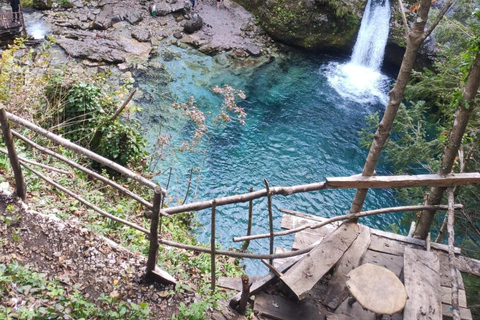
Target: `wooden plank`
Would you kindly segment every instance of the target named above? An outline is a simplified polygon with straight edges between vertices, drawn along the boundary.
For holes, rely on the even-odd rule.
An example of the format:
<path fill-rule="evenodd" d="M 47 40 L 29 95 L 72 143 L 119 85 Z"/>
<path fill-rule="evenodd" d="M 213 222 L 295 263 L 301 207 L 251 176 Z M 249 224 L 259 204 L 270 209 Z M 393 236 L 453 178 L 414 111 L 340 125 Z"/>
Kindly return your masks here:
<path fill-rule="evenodd" d="M 329 314 L 327 315 L 326 316 L 326 320 L 358 320 L 358 318 L 354 317 L 344 314 Z"/>
<path fill-rule="evenodd" d="M 349 293 L 346 287 L 347 274 L 352 270 L 359 266 L 363 256 L 370 244 L 370 228 L 359 225 L 360 229 L 360 233 L 357 238 L 347 250 L 336 264 L 334 273 L 329 283 L 327 293 L 323 303 L 333 309 L 336 309 L 340 303 L 348 297 Z"/>
<path fill-rule="evenodd" d="M 335 311 L 335 314 L 342 314 L 347 316 L 351 318 L 351 319 L 364 320 L 375 320 L 377 319 L 376 315 L 372 312 L 365 309 L 358 303 L 357 302 L 355 303 L 351 306 L 348 305 L 348 300 L 350 299 L 345 299 Z"/>
<path fill-rule="evenodd" d="M 292 263 L 292 264 L 299 260 L 301 257 L 305 255 L 306 254 L 302 254 L 302 255 L 290 257 L 286 258 L 274 259 L 273 264 L 274 267 L 278 269 L 280 266 L 286 263 Z M 290 252 L 292 251 L 281 247 L 276 247 L 275 253 L 285 253 Z"/>
<path fill-rule="evenodd" d="M 232 290 L 241 291 L 242 289 L 242 282 L 241 278 L 233 277 L 219 277 L 218 281 L 217 286 L 228 289 Z M 263 277 L 259 276 L 250 276 L 250 282 L 254 283 L 256 281 Z"/>
<path fill-rule="evenodd" d="M 401 242 L 390 239 L 375 234 L 371 234 L 371 242 L 369 248 L 369 250 L 386 253 L 400 256 L 404 256 L 403 255 L 405 248 L 405 244 Z"/>
<path fill-rule="evenodd" d="M 442 320 L 442 311 L 440 290 L 440 280 L 439 278 L 440 268 L 438 256 L 434 253 L 421 250 L 413 249 L 406 247 L 404 255 L 404 281 L 409 299 L 404 310 L 404 320 Z"/>
<path fill-rule="evenodd" d="M 359 226 L 355 223 L 345 223 L 329 235 L 308 254 L 301 259 L 288 271 L 280 279 L 289 287 L 299 300 L 303 299 L 317 282 L 332 268 L 357 237 L 360 232 Z"/>
<path fill-rule="evenodd" d="M 253 295 L 257 293 L 261 290 L 273 280 L 277 277 L 276 276 L 273 272 L 269 272 L 268 274 L 262 277 L 253 283 L 250 289 L 250 295 Z M 240 300 L 241 296 L 241 292 L 239 292 L 231 299 L 229 304 L 231 308 L 235 309 L 237 306 Z M 297 255 L 297 260 L 285 263 L 277 268 L 278 271 L 283 272 L 287 270 L 299 259 Z"/>
<path fill-rule="evenodd" d="M 321 309 L 309 301 L 305 301 L 293 302 L 276 295 L 269 295 L 265 293 L 261 293 L 255 296 L 254 313 L 263 316 L 273 319 L 282 320 L 296 320 L 300 319 L 305 320 L 317 320 L 323 318 L 323 313 Z"/>
<path fill-rule="evenodd" d="M 448 320 L 453 319 L 453 314 L 451 308 L 450 310 L 450 305 L 444 304 L 442 304 L 442 308 L 443 318 L 444 320 Z M 461 320 L 473 320 L 473 318 L 470 309 L 464 308 L 459 308 Z"/>
<path fill-rule="evenodd" d="M 362 264 L 369 263 L 384 267 L 393 272 L 396 276 L 400 278 L 404 265 L 404 260 L 403 256 L 393 255 L 385 253 L 373 251 L 368 249 L 362 260 Z"/>
<path fill-rule="evenodd" d="M 480 277 L 480 260 L 473 259 L 468 257 L 458 256 L 456 259 L 455 265 L 459 271 L 475 275 Z"/>
<path fill-rule="evenodd" d="M 292 250 L 300 250 L 308 247 L 313 244 L 317 242 L 321 242 L 330 232 L 331 234 L 331 230 L 326 231 L 328 230 L 321 228 L 318 229 L 308 230 L 301 231 L 297 233 L 296 232 L 292 246 Z M 313 231 L 318 231 L 316 230 L 321 231 L 323 232 L 315 232 Z"/>
<path fill-rule="evenodd" d="M 438 253 L 440 264 L 440 277 L 441 285 L 447 287 L 452 287 L 452 280 L 449 259 L 448 255 L 445 253 Z M 463 278 L 460 271 L 458 270 L 457 269 L 458 287 L 460 289 L 465 289 Z"/>
<path fill-rule="evenodd" d="M 447 304 L 449 305 L 451 304 L 452 292 L 452 288 L 450 287 L 443 287 L 442 285 L 441 290 L 441 300 L 443 304 Z M 466 294 L 465 290 L 459 290 L 459 297 L 458 295 L 459 301 L 459 307 L 462 307 L 467 308 L 467 301 Z"/>
<path fill-rule="evenodd" d="M 309 225 L 315 222 L 310 219 L 302 218 L 303 217 L 292 216 L 286 214 L 282 216 L 281 227 L 283 229 L 292 229 L 306 225 Z M 314 232 L 318 232 L 322 234 L 326 231 L 319 231 L 324 228 L 330 229 L 332 231 L 337 227 L 335 227 L 331 225 L 327 225 L 323 227 L 316 229 L 312 229 L 309 231 Z M 314 221 L 322 222 L 327 219 L 318 217 L 320 218 L 319 219 Z"/>
<path fill-rule="evenodd" d="M 329 219 L 328 218 L 323 217 L 300 212 L 286 209 L 280 209 L 280 211 L 289 215 L 293 215 L 299 218 L 301 218 L 313 221 L 322 222 L 323 222 Z M 336 228 L 341 225 L 341 221 L 336 221 L 329 224 L 334 228 Z"/>
<path fill-rule="evenodd" d="M 408 237 L 403 235 L 399 235 L 394 233 L 383 231 L 377 229 L 373 229 L 372 228 L 371 233 L 382 237 L 398 241 L 423 247 L 426 247 L 426 241 L 420 239 Z M 435 243 L 431 243 L 431 247 L 437 250 L 448 252 L 448 246 L 443 244 Z M 461 252 L 460 248 L 456 247 L 454 248 L 455 252 L 455 253 L 460 254 Z"/>
<path fill-rule="evenodd" d="M 448 174 L 443 176 L 436 174 L 414 175 L 380 176 L 366 176 L 358 175 L 347 177 L 330 177 L 326 178 L 327 189 L 332 188 L 353 188 L 358 189 L 381 188 L 423 187 L 453 187 L 463 185 L 469 185 L 480 184 L 480 173 L 476 172 L 471 173 L 462 173 Z"/>

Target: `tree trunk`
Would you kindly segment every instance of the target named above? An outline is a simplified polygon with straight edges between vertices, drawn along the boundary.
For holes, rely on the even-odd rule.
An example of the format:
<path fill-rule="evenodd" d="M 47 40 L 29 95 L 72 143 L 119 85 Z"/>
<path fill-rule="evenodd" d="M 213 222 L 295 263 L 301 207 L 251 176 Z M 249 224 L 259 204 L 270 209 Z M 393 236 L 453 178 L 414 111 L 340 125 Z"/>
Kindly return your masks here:
<path fill-rule="evenodd" d="M 458 111 L 453 124 L 440 168 L 438 172 L 441 176 L 451 173 L 455 159 L 457 154 L 470 117 L 477 104 L 475 100 L 480 84 L 480 55 L 478 52 L 473 63 L 466 81 L 462 97 L 462 101 L 458 107 Z M 415 232 L 414 236 L 425 239 L 434 217 L 436 210 L 424 210 L 422 214 Z M 433 205 L 440 204 L 444 192 L 446 188 L 442 187 L 432 187 L 427 200 L 427 205 Z"/>
<path fill-rule="evenodd" d="M 374 175 L 375 169 L 384 146 L 390 134 L 394 120 L 400 104 L 403 98 L 404 92 L 407 84 L 419 49 L 425 39 L 431 32 L 438 22 L 446 10 L 451 5 L 453 1 L 449 1 L 430 28 L 425 32 L 425 27 L 431 5 L 431 1 L 427 0 L 421 0 L 417 15 L 411 31 L 408 34 L 406 51 L 404 55 L 398 76 L 395 84 L 393 88 L 389 93 L 389 102 L 382 119 L 375 134 L 362 174 L 364 176 L 370 176 Z M 357 189 L 350 211 L 350 213 L 356 213 L 361 211 L 368 191 L 368 189 Z"/>

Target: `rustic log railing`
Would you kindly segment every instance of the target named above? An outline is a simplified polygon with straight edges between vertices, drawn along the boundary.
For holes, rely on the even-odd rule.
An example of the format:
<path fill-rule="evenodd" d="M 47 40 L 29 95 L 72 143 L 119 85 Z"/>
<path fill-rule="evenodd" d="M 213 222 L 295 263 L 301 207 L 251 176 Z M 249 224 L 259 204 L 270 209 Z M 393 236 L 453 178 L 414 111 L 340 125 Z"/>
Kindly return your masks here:
<path fill-rule="evenodd" d="M 0 103 L 0 123 L 5 143 L 7 147 L 7 151 L 14 174 L 16 183 L 16 192 L 18 196 L 25 200 L 26 192 L 26 187 L 20 166 L 22 166 L 56 188 L 76 199 L 83 204 L 93 210 L 110 219 L 121 223 L 146 234 L 150 240 L 150 245 L 147 263 L 147 274 L 155 273 L 155 268 L 157 261 L 158 243 L 158 235 L 160 208 L 162 200 L 167 192 L 155 183 L 116 163 L 101 156 L 89 150 L 79 146 L 36 125 L 24 119 L 5 111 L 4 107 Z M 135 200 L 142 205 L 152 211 L 152 217 L 150 223 L 150 231 L 137 224 L 115 216 L 102 209 L 86 200 L 74 192 L 64 187 L 26 164 L 27 163 L 45 168 L 48 170 L 54 170 L 58 172 L 60 170 L 30 160 L 18 157 L 15 150 L 12 134 L 30 146 L 45 153 L 55 157 L 71 166 L 84 172 L 113 187 L 119 191 Z M 147 201 L 126 188 L 111 180 L 47 148 L 41 146 L 15 131 L 10 129 L 8 120 L 31 130 L 40 135 L 45 137 L 53 142 L 110 168 L 132 179 L 140 184 L 154 190 L 153 204 Z M 164 216 L 169 214 L 162 213 Z"/>
<path fill-rule="evenodd" d="M 316 244 L 301 250 L 290 252 L 274 254 L 272 249 L 274 237 L 295 233 L 308 228 L 313 229 L 339 221 L 379 214 L 402 211 L 416 211 L 424 209 L 447 210 L 452 211 L 463 207 L 459 204 L 455 204 L 431 206 L 408 206 L 378 209 L 339 216 L 328 219 L 322 219 L 300 227 L 285 231 L 273 232 L 272 205 L 274 195 L 288 196 L 292 194 L 329 189 L 370 188 L 395 188 L 440 186 L 451 187 L 461 185 L 480 184 L 480 173 L 464 173 L 441 176 L 435 174 L 427 175 L 380 176 L 366 177 L 358 175 L 349 177 L 326 178 L 326 181 L 302 185 L 283 187 L 271 187 L 265 179 L 266 189 L 253 191 L 243 194 L 217 198 L 209 201 L 202 201 L 163 209 L 163 202 L 167 191 L 153 182 L 117 164 L 31 123 L 6 111 L 8 119 L 45 137 L 56 143 L 109 167 L 121 173 L 143 185 L 153 189 L 154 193 L 153 203 L 148 202 L 124 187 L 72 161 L 67 158 L 39 145 L 15 131 L 11 130 L 14 136 L 32 147 L 55 157 L 74 167 L 95 177 L 137 201 L 152 211 L 148 216 L 151 220 L 149 230 L 128 221 L 116 217 L 95 206 L 69 190 L 61 186 L 47 177 L 31 168 L 17 158 L 14 162 L 20 164 L 52 185 L 75 198 L 92 209 L 109 218 L 129 226 L 146 234 L 150 239 L 150 244 L 147 262 L 147 273 L 155 273 L 158 248 L 159 244 L 210 254 L 211 258 L 212 291 L 215 289 L 215 282 L 216 256 L 223 255 L 239 258 L 266 259 L 270 260 L 268 265 L 272 264 L 273 259 L 284 258 L 296 256 L 309 252 Z M 270 238 L 270 249 L 268 254 L 260 254 L 216 249 L 216 212 L 220 206 L 249 202 L 249 230 L 251 226 L 251 213 L 253 209 L 253 199 L 265 198 L 268 200 L 269 234 L 248 235 L 244 237 L 235 237 L 232 241 L 249 241 L 255 239 Z M 162 239 L 161 232 L 162 216 L 167 217 L 177 213 L 197 211 L 211 208 L 211 239 L 210 247 L 193 246 Z M 403 237 L 403 241 L 426 246 L 425 240 Z M 433 243 L 431 247 L 449 252 L 449 246 Z M 7 129 L 7 125 L 2 124 L 2 130 Z M 8 148 L 9 143 L 8 136 L 5 140 Z M 454 248 L 454 253 L 459 253 L 458 248 Z"/>

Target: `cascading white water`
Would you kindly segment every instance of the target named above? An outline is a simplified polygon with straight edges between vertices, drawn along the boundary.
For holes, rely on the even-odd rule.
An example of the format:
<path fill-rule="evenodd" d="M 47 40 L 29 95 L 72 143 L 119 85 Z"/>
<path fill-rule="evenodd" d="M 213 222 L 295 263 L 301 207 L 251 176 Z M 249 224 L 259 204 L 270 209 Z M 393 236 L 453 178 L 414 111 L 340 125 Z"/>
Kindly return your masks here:
<path fill-rule="evenodd" d="M 379 71 L 383 61 L 385 46 L 387 41 L 389 30 L 390 10 L 390 6 L 387 0 L 368 0 L 361 24 L 356 43 L 354 47 L 351 62 L 353 64 L 364 66 L 375 71 Z"/>
<path fill-rule="evenodd" d="M 367 102 L 373 102 L 378 99 L 385 104 L 387 100 L 386 92 L 387 78 L 380 73 L 380 69 L 383 61 L 385 46 L 388 38 L 390 14 L 390 6 L 387 0 L 368 0 L 364 13 L 356 43 L 354 47 L 351 60 L 346 64 L 331 64 L 325 67 L 322 71 L 327 73 L 329 83 L 342 97 L 362 103 Z"/>

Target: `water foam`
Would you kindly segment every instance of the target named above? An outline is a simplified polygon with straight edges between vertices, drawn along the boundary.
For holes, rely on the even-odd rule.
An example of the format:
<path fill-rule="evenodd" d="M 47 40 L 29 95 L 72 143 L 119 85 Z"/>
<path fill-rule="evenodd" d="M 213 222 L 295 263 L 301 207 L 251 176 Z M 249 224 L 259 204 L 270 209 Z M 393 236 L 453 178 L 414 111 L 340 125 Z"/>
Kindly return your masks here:
<path fill-rule="evenodd" d="M 346 64 L 331 63 L 320 70 L 326 74 L 329 83 L 343 98 L 355 101 L 361 103 L 372 103 L 379 102 L 386 104 L 388 100 L 387 94 L 388 84 L 388 78 L 381 74 L 380 70 L 383 60 L 385 47 L 388 37 L 390 14 L 390 7 L 387 0 L 368 0 L 355 46 L 354 47 L 351 60 Z"/>

